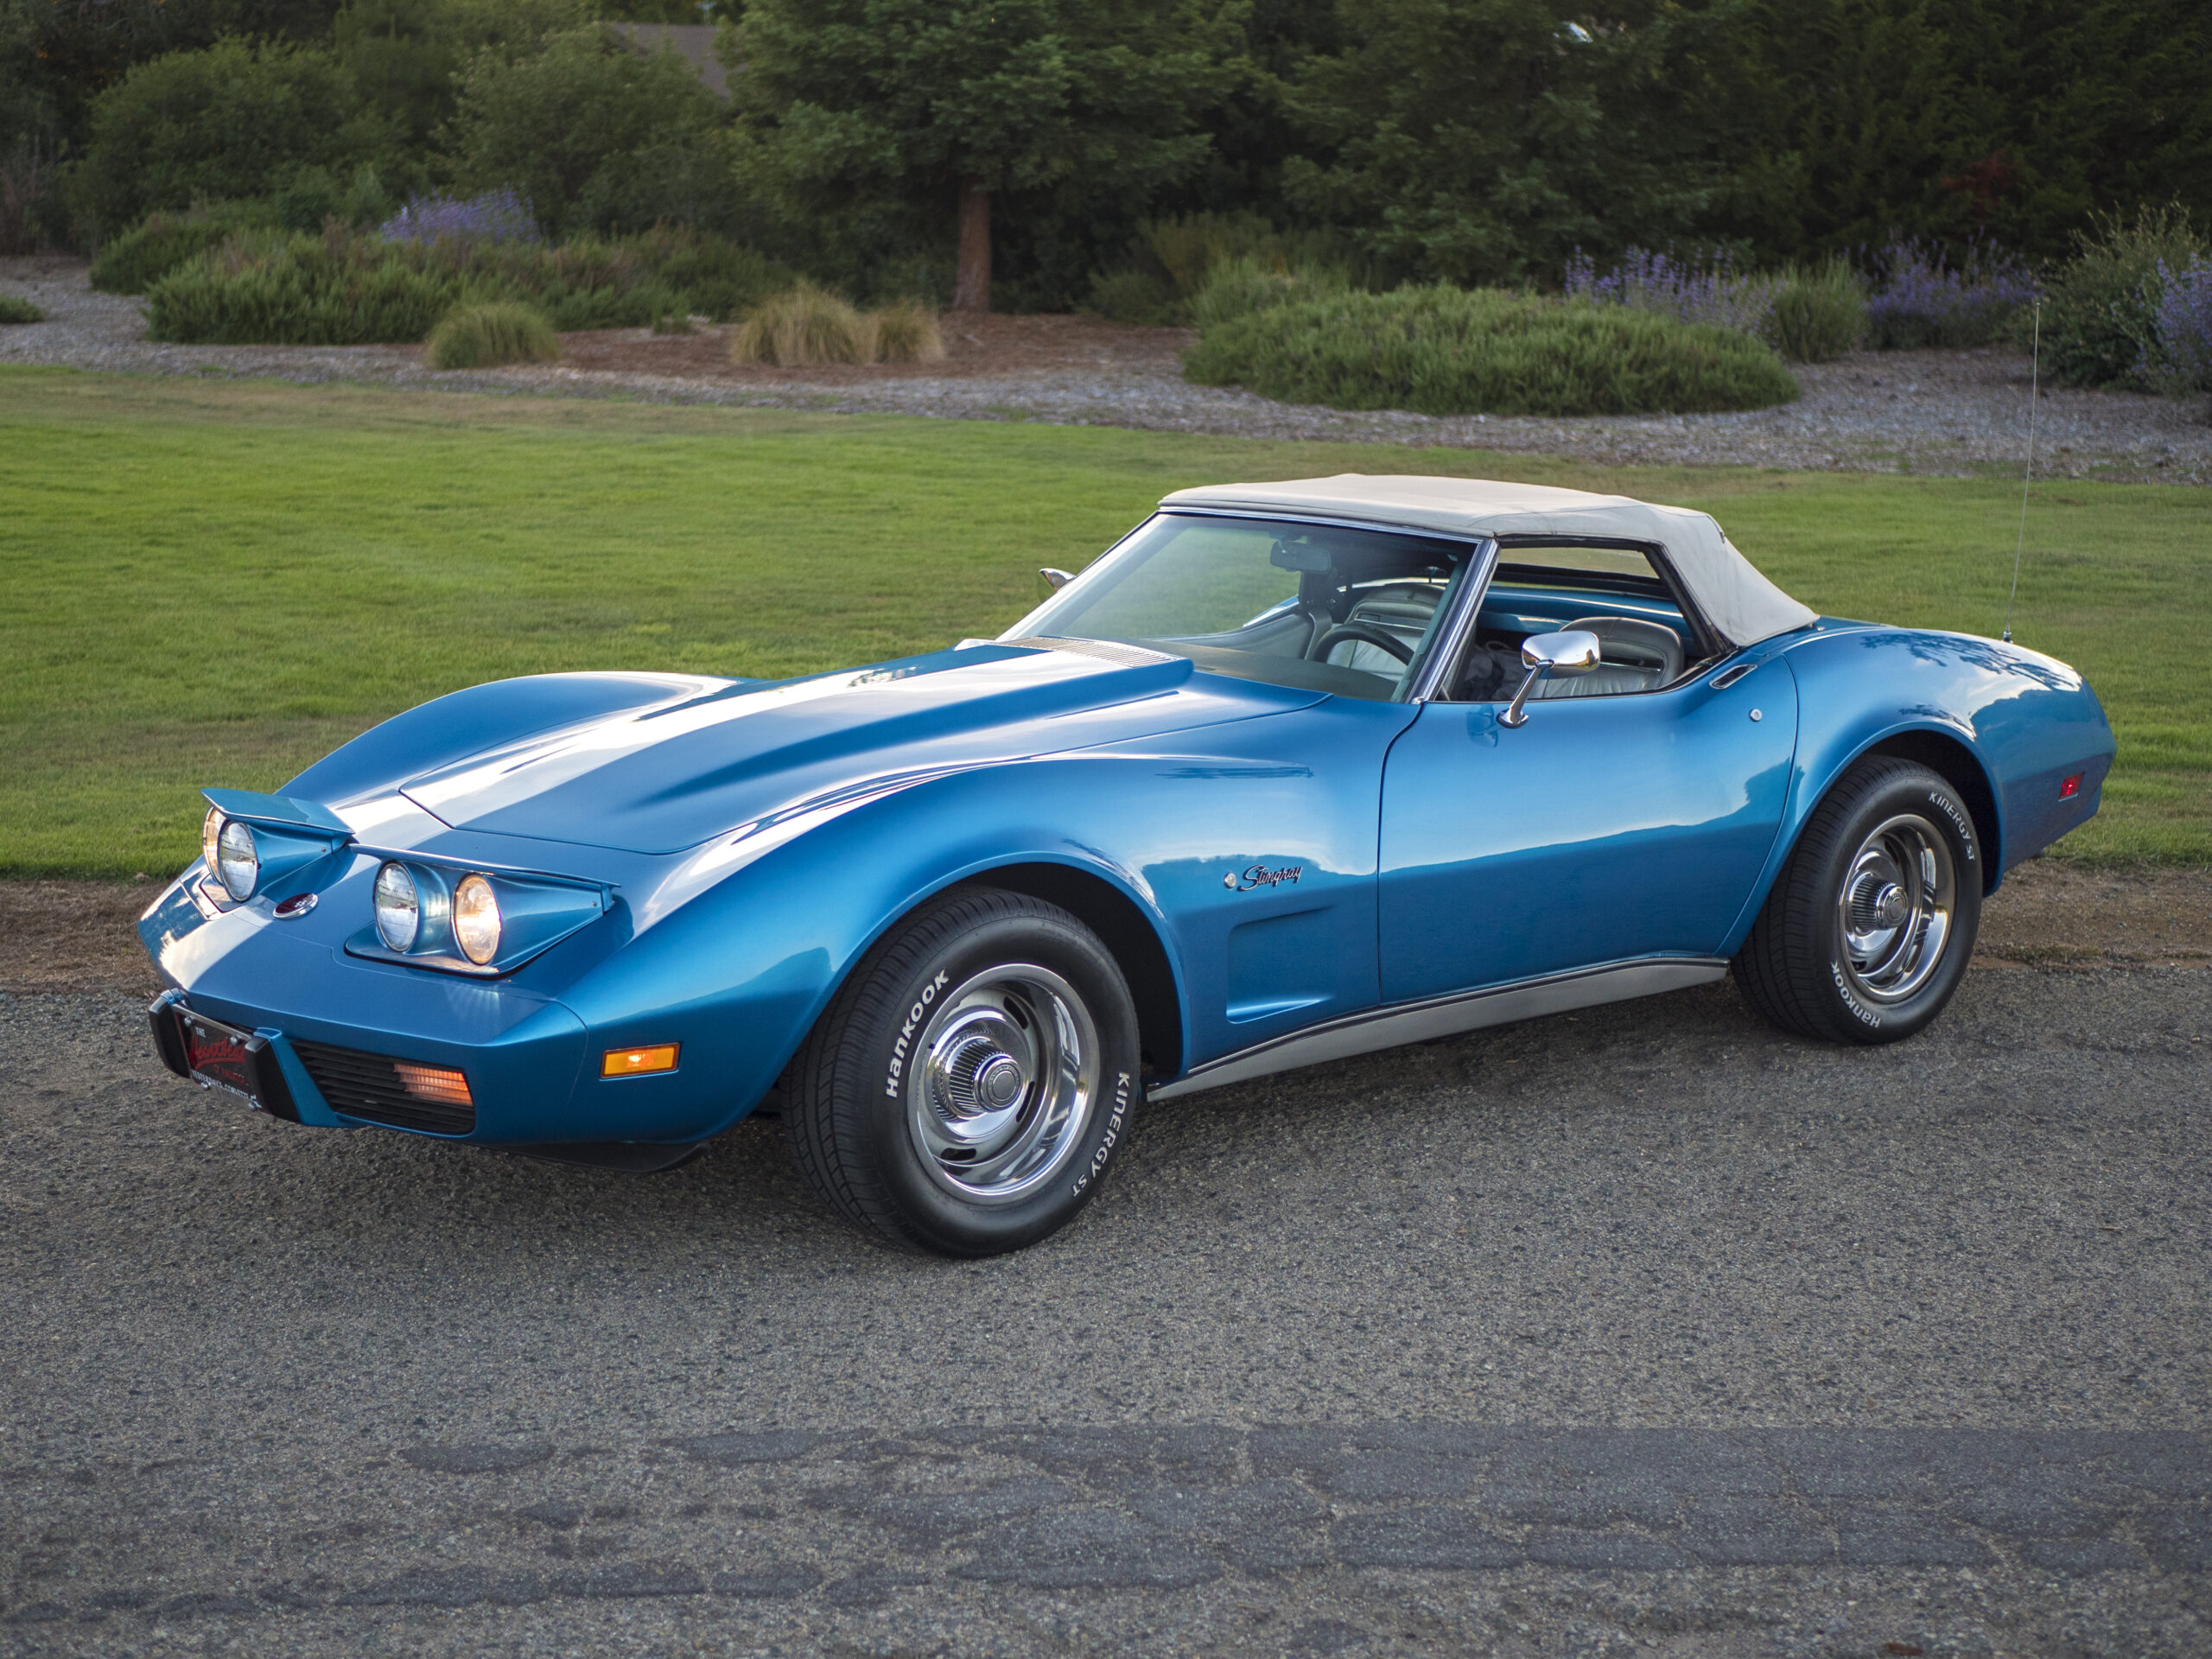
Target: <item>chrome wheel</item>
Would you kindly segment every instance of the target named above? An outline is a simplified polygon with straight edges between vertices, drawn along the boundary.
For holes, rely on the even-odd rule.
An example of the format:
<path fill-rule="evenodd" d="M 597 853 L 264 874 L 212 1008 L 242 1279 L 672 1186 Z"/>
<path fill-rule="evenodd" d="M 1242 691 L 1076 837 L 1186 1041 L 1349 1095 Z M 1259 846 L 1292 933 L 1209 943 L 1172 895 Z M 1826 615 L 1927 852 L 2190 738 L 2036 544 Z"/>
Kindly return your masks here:
<path fill-rule="evenodd" d="M 1056 1174 L 1082 1141 L 1100 1090 L 1101 1044 L 1091 1015 L 1069 982 L 1040 965 L 1019 964 L 991 968 L 969 979 L 931 1007 L 912 1051 L 920 1059 L 907 1073 L 906 1124 L 925 1169 L 938 1185 L 970 1203 L 1002 1204 L 1021 1198 Z"/>
<path fill-rule="evenodd" d="M 1955 862 L 1948 841 L 1929 821 L 1914 813 L 1890 817 L 1866 836 L 1847 866 L 1836 902 L 1841 969 L 1853 993 L 1872 1002 L 1887 1004 L 1909 999 L 1925 984 L 1942 960 L 1950 937 L 1957 895 Z"/>

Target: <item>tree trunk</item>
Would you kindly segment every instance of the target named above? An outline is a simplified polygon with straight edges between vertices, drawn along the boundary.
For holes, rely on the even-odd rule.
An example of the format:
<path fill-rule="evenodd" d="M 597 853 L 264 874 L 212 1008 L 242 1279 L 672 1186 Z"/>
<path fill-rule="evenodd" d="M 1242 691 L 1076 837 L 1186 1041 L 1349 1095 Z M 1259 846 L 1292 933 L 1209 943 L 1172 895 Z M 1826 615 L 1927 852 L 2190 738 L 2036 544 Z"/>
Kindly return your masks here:
<path fill-rule="evenodd" d="M 988 314 L 990 308 L 991 259 L 990 220 L 991 192 L 972 178 L 961 181 L 959 204 L 960 232 L 956 285 L 952 309 Z"/>

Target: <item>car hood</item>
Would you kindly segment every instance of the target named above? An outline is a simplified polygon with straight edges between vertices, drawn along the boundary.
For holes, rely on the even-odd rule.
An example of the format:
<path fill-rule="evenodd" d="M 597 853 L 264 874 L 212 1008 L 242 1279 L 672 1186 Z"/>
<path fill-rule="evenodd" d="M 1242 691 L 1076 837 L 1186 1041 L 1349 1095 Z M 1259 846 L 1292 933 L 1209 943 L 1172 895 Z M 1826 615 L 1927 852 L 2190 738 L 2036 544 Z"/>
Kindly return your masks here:
<path fill-rule="evenodd" d="M 543 733 L 407 779 L 400 792 L 443 823 L 460 829 L 652 854 L 672 854 L 797 807 L 857 791 L 871 792 L 946 772 L 1311 704 L 1318 695 L 1202 676 L 1195 685 L 1189 661 L 1102 647 L 1043 651 L 986 645 L 791 682 L 742 682 L 681 700 Z"/>

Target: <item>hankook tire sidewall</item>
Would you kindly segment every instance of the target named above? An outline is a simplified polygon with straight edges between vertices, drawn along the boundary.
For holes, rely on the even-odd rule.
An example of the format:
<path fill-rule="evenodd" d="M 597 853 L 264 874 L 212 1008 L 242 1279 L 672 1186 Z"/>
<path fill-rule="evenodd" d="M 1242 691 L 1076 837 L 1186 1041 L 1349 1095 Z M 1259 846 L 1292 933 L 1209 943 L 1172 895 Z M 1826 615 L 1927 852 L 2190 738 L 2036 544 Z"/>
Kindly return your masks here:
<path fill-rule="evenodd" d="M 1063 1225 L 1093 1196 L 1127 1140 L 1141 1096 L 1139 1037 L 1133 1002 L 1109 956 L 1084 936 L 1042 918 L 1007 918 L 988 922 L 937 951 L 912 975 L 887 1020 L 867 1035 L 857 1085 L 864 1089 L 868 1140 L 878 1154 L 880 1178 L 910 1221 L 946 1248 L 961 1250 L 1010 1249 L 1044 1236 Z M 1051 1178 L 1026 1197 L 999 1205 L 963 1200 L 931 1179 L 907 1124 L 909 1074 L 936 995 L 990 968 L 1030 962 L 1058 974 L 1084 1001 L 1096 1027 L 1102 1052 L 1097 1094 L 1076 1148 Z M 900 1037 L 917 1003 L 925 1010 L 902 1051 Z"/>

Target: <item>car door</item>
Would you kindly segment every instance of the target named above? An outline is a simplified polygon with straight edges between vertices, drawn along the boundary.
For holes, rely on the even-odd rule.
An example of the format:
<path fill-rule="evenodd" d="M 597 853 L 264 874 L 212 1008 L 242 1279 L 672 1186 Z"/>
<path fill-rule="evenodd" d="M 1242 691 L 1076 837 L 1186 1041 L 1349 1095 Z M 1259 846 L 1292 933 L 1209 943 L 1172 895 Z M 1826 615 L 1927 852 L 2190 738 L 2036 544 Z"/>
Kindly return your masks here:
<path fill-rule="evenodd" d="M 1378 916 L 1382 989 L 1386 1003 L 1480 988 L 1631 958 L 1716 954 L 1743 907 L 1775 841 L 1789 784 L 1797 721 L 1796 682 L 1787 662 L 1777 657 L 1738 677 L 1713 670 L 1662 691 L 1532 701 L 1522 727 L 1502 727 L 1503 703 L 1429 702 L 1392 748 L 1385 767 L 1380 828 Z"/>

